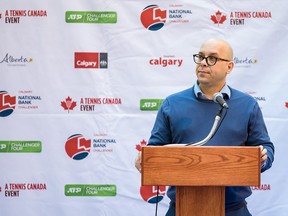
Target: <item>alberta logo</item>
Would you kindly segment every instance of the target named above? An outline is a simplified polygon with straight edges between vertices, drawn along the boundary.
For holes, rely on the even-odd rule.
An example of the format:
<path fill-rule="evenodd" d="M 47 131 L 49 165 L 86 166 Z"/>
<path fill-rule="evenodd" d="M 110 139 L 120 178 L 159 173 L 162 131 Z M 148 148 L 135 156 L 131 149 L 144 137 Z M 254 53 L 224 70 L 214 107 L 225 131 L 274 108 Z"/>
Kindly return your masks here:
<path fill-rule="evenodd" d="M 165 197 L 166 191 L 166 186 L 141 186 L 140 189 L 140 194 L 143 200 L 151 204 L 154 204 L 161 201 Z M 141 143 L 136 145 L 136 150 L 140 152 L 142 151 L 142 147 L 147 145 L 147 143 L 144 139 L 140 142 Z M 158 193 L 158 197 L 157 195 Z"/>
<path fill-rule="evenodd" d="M 6 117 L 12 114 L 15 109 L 16 105 L 16 96 L 10 96 L 7 91 L 0 91 L 0 117 Z"/>
<path fill-rule="evenodd" d="M 6 53 L 6 54 L 1 60 L 0 58 L 0 63 L 3 64 L 7 64 L 9 66 L 25 66 L 30 63 L 33 62 L 33 58 L 31 57 L 25 57 L 21 55 L 22 56 L 15 56 L 8 53 Z"/>
<path fill-rule="evenodd" d="M 82 134 L 74 134 L 68 138 L 65 144 L 65 148 L 67 155 L 71 158 L 75 160 L 81 160 L 85 158 L 89 155 L 91 146 L 91 140 L 88 139 L 88 140 L 85 139 Z"/>

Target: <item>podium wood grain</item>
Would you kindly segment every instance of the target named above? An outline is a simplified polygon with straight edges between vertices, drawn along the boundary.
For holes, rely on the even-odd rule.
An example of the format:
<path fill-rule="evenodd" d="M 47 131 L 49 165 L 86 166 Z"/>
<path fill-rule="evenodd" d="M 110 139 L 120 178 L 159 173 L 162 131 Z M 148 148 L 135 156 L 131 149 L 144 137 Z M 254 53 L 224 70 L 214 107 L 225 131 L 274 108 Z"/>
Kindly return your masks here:
<path fill-rule="evenodd" d="M 225 192 L 225 186 L 256 186 L 260 185 L 260 147 L 238 147 L 216 146 L 175 146 L 171 147 L 159 146 L 147 146 L 142 148 L 142 185 L 154 185 L 177 186 L 176 199 L 176 216 L 224 216 Z"/>

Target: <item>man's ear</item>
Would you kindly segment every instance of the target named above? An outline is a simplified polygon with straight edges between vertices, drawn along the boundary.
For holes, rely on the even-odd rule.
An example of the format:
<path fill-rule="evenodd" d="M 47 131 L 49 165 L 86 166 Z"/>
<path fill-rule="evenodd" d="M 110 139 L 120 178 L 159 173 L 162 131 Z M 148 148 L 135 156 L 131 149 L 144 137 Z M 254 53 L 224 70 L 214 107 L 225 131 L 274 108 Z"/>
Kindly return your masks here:
<path fill-rule="evenodd" d="M 227 67 L 228 71 L 227 69 L 227 74 L 230 74 L 232 71 L 234 67 L 234 62 L 232 61 L 228 63 Z"/>

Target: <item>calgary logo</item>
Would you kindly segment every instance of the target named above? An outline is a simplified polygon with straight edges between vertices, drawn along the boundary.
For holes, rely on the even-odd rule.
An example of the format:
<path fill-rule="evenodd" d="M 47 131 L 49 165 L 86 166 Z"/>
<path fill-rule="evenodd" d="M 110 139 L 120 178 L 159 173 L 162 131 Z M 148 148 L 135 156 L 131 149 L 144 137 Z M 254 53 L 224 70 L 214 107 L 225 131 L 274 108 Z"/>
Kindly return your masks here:
<path fill-rule="evenodd" d="M 91 144 L 91 140 L 88 139 L 88 140 L 85 139 L 82 134 L 74 134 L 68 138 L 65 144 L 65 148 L 67 155 L 71 158 L 75 160 L 81 160 L 87 157 L 90 152 Z"/>
<path fill-rule="evenodd" d="M 219 27 L 219 24 L 223 24 L 226 19 L 227 19 L 225 14 L 224 16 L 219 10 L 214 14 L 216 15 L 211 15 L 211 20 L 215 23 L 213 24 L 217 24 Z"/>
<path fill-rule="evenodd" d="M 16 100 L 16 96 L 11 96 L 5 91 L 0 91 L 0 117 L 6 117 L 13 113 L 13 112 L 15 108 Z"/>
<path fill-rule="evenodd" d="M 76 106 L 77 105 L 75 101 L 72 100 L 72 97 L 71 99 L 69 95 L 65 100 L 66 101 L 61 101 L 61 106 L 65 109 L 63 110 L 68 110 L 68 114 L 69 112 L 69 111 L 74 109 Z"/>
<path fill-rule="evenodd" d="M 154 186 L 141 186 L 140 189 L 140 194 L 143 200 L 151 204 L 154 204 L 161 201 L 165 197 L 166 191 L 166 186 L 158 186 L 160 187 Z M 141 143 L 136 145 L 136 150 L 140 152 L 142 151 L 142 147 L 147 145 L 147 143 L 144 139 L 140 142 Z M 157 196 L 158 193 L 158 198 Z"/>
<path fill-rule="evenodd" d="M 144 27 L 149 30 L 154 31 L 160 30 L 164 25 L 166 21 L 166 10 L 161 10 L 158 5 L 150 5 L 146 7 L 145 7 L 142 12 L 140 18 L 141 21 Z"/>
<path fill-rule="evenodd" d="M 87 52 L 75 52 L 74 67 L 77 68 L 97 68 L 104 69 L 108 68 L 108 53 Z"/>

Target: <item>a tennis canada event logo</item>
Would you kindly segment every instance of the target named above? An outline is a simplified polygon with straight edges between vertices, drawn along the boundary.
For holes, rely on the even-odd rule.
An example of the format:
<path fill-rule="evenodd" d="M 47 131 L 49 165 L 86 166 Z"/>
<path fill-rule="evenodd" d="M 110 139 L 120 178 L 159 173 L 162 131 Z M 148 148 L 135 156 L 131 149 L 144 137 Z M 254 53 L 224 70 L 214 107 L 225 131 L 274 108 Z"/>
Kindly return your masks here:
<path fill-rule="evenodd" d="M 224 20 L 225 22 L 227 18 L 226 15 L 222 14 L 223 13 L 218 10 L 214 15 L 211 15 L 211 20 L 215 23 L 213 24 L 217 24 L 219 27 L 219 24 L 223 24 L 224 22 Z"/>
<path fill-rule="evenodd" d="M 74 59 L 74 67 L 77 68 L 85 68 L 85 69 L 89 68 L 93 68 L 98 69 L 96 68 L 103 69 L 107 69 L 108 67 L 108 53 L 89 52 L 75 52 Z"/>
<path fill-rule="evenodd" d="M 154 204 L 161 201 L 165 197 L 166 191 L 166 186 L 159 186 L 159 188 L 156 186 L 141 186 L 140 189 L 140 194 L 143 200 L 149 203 Z M 142 147 L 147 145 L 147 143 L 144 139 L 140 142 L 141 143 L 136 145 L 136 150 L 140 152 L 142 151 Z M 158 193 L 158 197 L 157 198 L 157 193 Z M 158 192 L 157 191 L 158 189 Z"/>
<path fill-rule="evenodd" d="M 67 155 L 71 158 L 75 160 L 81 160 L 85 158 L 89 155 L 91 147 L 91 140 L 88 139 L 88 140 L 85 139 L 82 134 L 74 134 L 68 138 L 65 144 L 65 148 Z"/>
<path fill-rule="evenodd" d="M 77 105 L 77 102 L 73 101 L 71 97 L 69 96 L 64 100 L 66 101 L 61 101 L 61 106 L 65 109 L 63 110 L 67 110 L 69 114 L 69 111 L 74 109 Z"/>
<path fill-rule="evenodd" d="M 142 23 L 145 28 L 152 31 L 156 31 L 162 28 L 164 25 L 166 21 L 166 10 L 161 10 L 158 5 L 150 5 L 146 7 L 145 7 L 142 12 L 140 18 L 140 19 Z"/>
<path fill-rule="evenodd" d="M 16 106 L 16 96 L 10 96 L 7 91 L 0 91 L 0 117 L 6 117 L 13 113 L 14 110 Z"/>

